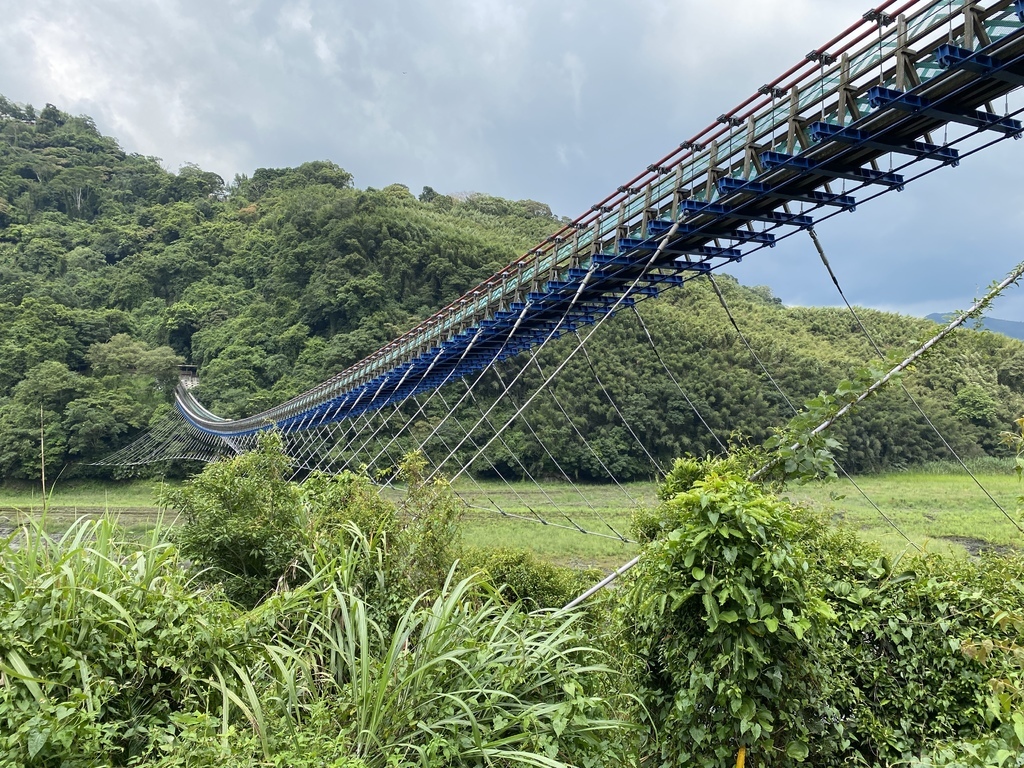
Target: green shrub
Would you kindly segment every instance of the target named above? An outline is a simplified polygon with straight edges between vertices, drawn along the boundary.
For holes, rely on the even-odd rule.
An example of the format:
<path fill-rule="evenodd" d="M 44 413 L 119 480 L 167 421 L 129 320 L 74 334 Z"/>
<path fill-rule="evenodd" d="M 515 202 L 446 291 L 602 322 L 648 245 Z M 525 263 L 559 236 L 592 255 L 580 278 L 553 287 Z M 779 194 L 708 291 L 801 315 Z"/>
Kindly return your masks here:
<path fill-rule="evenodd" d="M 315 473 L 302 482 L 302 497 L 307 516 L 308 556 L 304 558 L 305 569 L 314 572 L 333 557 L 347 555 L 355 534 L 368 541 L 375 556 L 359 558 L 363 589 L 374 618 L 386 624 L 412 600 L 424 592 L 436 592 L 444 582 L 452 566 L 461 555 L 461 520 L 465 506 L 442 477 L 426 483 L 422 475 L 426 465 L 421 455 L 412 453 L 404 457 L 398 468 L 398 479 L 406 482 L 405 496 L 396 502 L 384 497 L 376 484 L 366 475 L 347 472 L 334 476 Z M 382 589 L 378 576 L 388 583 L 387 591 Z"/>
<path fill-rule="evenodd" d="M 696 482 L 703 479 L 711 472 L 721 473 L 727 471 L 743 476 L 748 476 L 765 464 L 768 458 L 763 449 L 742 444 L 734 444 L 727 455 L 720 457 L 710 455 L 700 458 L 691 455 L 675 459 L 669 471 L 657 491 L 658 498 L 662 501 L 667 501 L 679 494 L 690 490 Z"/>
<path fill-rule="evenodd" d="M 996 734 L 976 740 L 965 740 L 944 744 L 938 747 L 930 754 L 906 761 L 911 768 L 947 767 L 952 768 L 1021 768 L 1024 764 L 1024 713 L 1016 713 L 1014 721 L 1003 726 Z"/>
<path fill-rule="evenodd" d="M 351 746 L 346 735 L 338 732 L 336 723 L 329 715 L 330 709 L 317 702 L 309 706 L 309 717 L 298 725 L 285 716 L 273 717 L 264 721 L 265 734 L 256 733 L 248 724 L 229 725 L 227 729 L 219 729 L 220 721 L 200 713 L 190 716 L 195 725 L 183 731 L 158 759 L 140 764 L 139 768 L 366 768 L 366 763 L 351 755 Z M 261 713 L 265 718 L 272 713 L 265 711 Z"/>
<path fill-rule="evenodd" d="M 426 483 L 421 475 L 425 464 L 421 456 L 409 454 L 399 467 L 399 477 L 407 482 L 406 497 L 397 505 L 382 496 L 368 476 L 347 472 L 334 476 L 314 472 L 302 484 L 290 480 L 290 463 L 279 434 L 262 434 L 256 450 L 233 458 L 208 464 L 203 471 L 179 488 L 162 492 L 161 505 L 180 514 L 184 520 L 174 533 L 175 541 L 202 581 L 222 584 L 226 595 L 242 607 L 253 607 L 268 596 L 283 578 L 301 579 L 304 553 L 322 549 L 328 558 L 350 546 L 349 526 L 369 533 L 385 571 L 401 573 L 403 578 L 390 579 L 394 593 L 386 600 L 392 607 L 427 590 L 437 590 L 461 552 L 460 520 L 465 507 L 442 477 Z"/>
<path fill-rule="evenodd" d="M 634 681 L 658 731 L 654 749 L 661 764 L 732 765 L 744 745 L 748 765 L 881 766 L 908 765 L 1017 765 L 1024 734 L 1024 555 L 1014 552 L 971 559 L 925 555 L 891 560 L 829 519 L 776 498 L 719 464 L 691 461 L 677 465 L 676 479 L 691 485 L 645 516 L 643 528 L 650 540 L 620 608 L 624 647 L 635 655 Z"/>
<path fill-rule="evenodd" d="M 736 445 L 726 457 L 716 457 L 709 454 L 701 459 L 691 455 L 676 459 L 657 490 L 657 497 L 661 502 L 669 501 L 680 494 L 691 490 L 695 484 L 704 479 L 710 474 L 728 472 L 740 476 L 747 476 L 763 466 L 768 460 L 764 452 L 759 448 Z M 641 542 L 651 542 L 678 526 L 681 522 L 674 513 L 679 508 L 672 505 L 663 505 L 657 508 L 639 507 L 633 513 L 631 523 L 632 534 Z"/>
<path fill-rule="evenodd" d="M 838 575 L 828 559 L 821 563 L 823 573 L 834 572 L 825 594 L 836 613 L 828 645 L 822 647 L 835 682 L 832 699 L 844 724 L 849 756 L 871 765 L 908 761 L 937 748 L 937 755 L 948 751 L 935 743 L 961 742 L 967 744 L 994 738 L 1001 725 L 1009 727 L 1020 704 L 1007 695 L 1006 680 L 1019 687 L 1022 671 L 1008 654 L 978 654 L 977 649 L 1007 648 L 1019 641 L 1019 630 L 1005 618 L 1024 609 L 1024 562 L 1019 555 L 988 556 L 978 560 L 924 556 L 907 559 L 898 568 L 886 559 L 849 561 Z"/>
<path fill-rule="evenodd" d="M 382 497 L 378 489 L 366 475 L 346 471 L 337 475 L 315 472 L 309 475 L 302 483 L 302 499 L 305 507 L 309 541 L 318 541 L 337 537 L 343 546 L 350 544 L 350 524 L 354 523 L 357 528 L 369 534 L 385 537 L 395 537 L 400 529 L 398 512 L 394 504 Z"/>
<path fill-rule="evenodd" d="M 445 477 L 438 477 L 428 481 L 424 477 L 426 462 L 422 455 L 414 452 L 405 456 L 399 467 L 398 477 L 407 483 L 407 494 L 400 506 L 405 519 L 399 542 L 400 566 L 412 597 L 429 590 L 437 590 L 462 552 L 461 520 L 465 510 L 465 504 L 454 492 Z"/>
<path fill-rule="evenodd" d="M 620 606 L 625 648 L 636 657 L 638 692 L 658 734 L 655 764 L 717 767 L 735 763 L 741 749 L 746 752 L 749 766 L 786 766 L 804 761 L 812 745 L 825 755 L 836 749 L 839 735 L 834 727 L 835 714 L 822 693 L 827 683 L 817 663 L 816 642 L 832 612 L 806 578 L 809 564 L 793 541 L 798 528 L 792 507 L 727 469 L 720 472 L 711 467 L 687 491 L 679 492 L 661 506 L 672 530 L 646 547 Z"/>
<path fill-rule="evenodd" d="M 202 472 L 178 488 L 163 491 L 160 500 L 162 506 L 179 512 L 184 519 L 173 535 L 183 556 L 191 561 L 203 582 L 222 584 L 226 595 L 239 605 L 252 607 L 271 592 L 306 545 L 303 528 L 302 497 L 299 485 L 289 481 L 290 461 L 284 453 L 280 436 L 267 432 L 260 439 L 257 450 L 207 465 Z"/>
<path fill-rule="evenodd" d="M 807 577 L 821 587 L 836 616 L 819 644 L 822 664 L 831 669 L 832 699 L 845 735 L 844 761 L 868 765 L 927 762 L 932 751 L 937 764 L 983 765 L 976 756 L 999 751 L 992 745 L 1013 743 L 1016 736 L 1014 722 L 1023 701 L 1017 693 L 1022 678 L 1019 658 L 1015 653 L 1024 624 L 1024 592 L 1024 560 L 1020 553 L 984 554 L 978 559 L 921 555 L 892 560 L 828 518 L 801 511 L 798 543 L 813 565 Z"/>
<path fill-rule="evenodd" d="M 585 571 L 553 565 L 542 560 L 529 550 L 506 547 L 496 548 L 473 548 L 464 552 L 461 562 L 462 570 L 468 572 L 476 570 L 484 572 L 506 600 L 519 601 L 530 609 L 559 608 L 566 605 L 581 592 L 601 578 L 600 572 L 592 570 Z"/>

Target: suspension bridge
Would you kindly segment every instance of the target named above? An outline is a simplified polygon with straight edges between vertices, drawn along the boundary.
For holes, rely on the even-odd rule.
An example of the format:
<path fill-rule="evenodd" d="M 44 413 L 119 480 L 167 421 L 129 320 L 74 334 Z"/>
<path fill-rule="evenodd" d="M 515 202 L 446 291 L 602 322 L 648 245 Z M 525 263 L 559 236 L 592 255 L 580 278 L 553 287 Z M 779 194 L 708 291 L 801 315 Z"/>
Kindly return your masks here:
<path fill-rule="evenodd" d="M 363 360 L 295 398 L 245 418 L 223 419 L 201 405 L 190 386 L 181 385 L 175 394 L 176 414 L 103 463 L 127 466 L 170 459 L 210 460 L 253 448 L 261 431 L 277 430 L 300 468 L 334 471 L 357 464 L 373 471 L 394 465 L 393 446 L 411 443 L 428 458 L 432 471 L 457 478 L 496 445 L 510 452 L 502 436 L 577 354 L 589 361 L 588 340 L 609 318 L 624 313 L 644 325 L 636 305 L 770 248 L 784 247 L 787 239 L 808 231 L 828 267 L 814 226 L 961 161 L 991 145 L 1023 135 L 1024 0 L 916 0 L 881 4 L 667 154 L 518 259 Z M 511 402 L 511 417 L 494 409 L 509 398 L 532 364 L 541 383 Z M 538 354 L 564 336 L 570 342 L 559 363 L 541 370 Z M 490 373 L 498 396 L 477 400 L 478 384 Z M 646 109 L 624 107 L 626 119 Z M 591 533 L 566 516 L 569 528 Z M 600 534 L 626 539 L 612 527 Z M 517 365 L 501 365 L 519 355 Z"/>

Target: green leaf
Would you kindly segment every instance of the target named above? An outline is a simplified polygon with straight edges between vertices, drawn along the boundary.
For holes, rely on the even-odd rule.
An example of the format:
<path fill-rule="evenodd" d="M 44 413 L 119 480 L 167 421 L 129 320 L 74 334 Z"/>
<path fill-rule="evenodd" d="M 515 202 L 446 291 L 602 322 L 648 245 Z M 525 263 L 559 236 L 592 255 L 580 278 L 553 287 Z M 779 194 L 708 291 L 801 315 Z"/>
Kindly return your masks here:
<path fill-rule="evenodd" d="M 805 760 L 809 754 L 809 747 L 804 741 L 793 741 L 788 744 L 786 750 L 787 756 L 799 761 Z"/>
<path fill-rule="evenodd" d="M 1024 716 L 1020 713 L 1015 713 L 1012 718 L 1013 722 L 1013 729 L 1016 736 L 1021 745 L 1024 746 Z"/>
<path fill-rule="evenodd" d="M 46 744 L 48 740 L 48 733 L 44 731 L 32 730 L 29 734 L 27 741 L 27 745 L 29 753 L 29 758 L 34 759 Z"/>

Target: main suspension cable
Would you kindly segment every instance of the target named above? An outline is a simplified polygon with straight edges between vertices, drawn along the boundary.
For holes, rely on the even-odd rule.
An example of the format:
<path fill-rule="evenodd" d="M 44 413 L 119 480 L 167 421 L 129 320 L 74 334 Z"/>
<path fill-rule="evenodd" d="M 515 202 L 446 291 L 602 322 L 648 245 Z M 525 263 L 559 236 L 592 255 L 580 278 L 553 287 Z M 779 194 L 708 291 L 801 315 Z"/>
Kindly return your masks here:
<path fill-rule="evenodd" d="M 737 324 L 722 293 L 714 280 L 713 276 L 709 274 L 708 276 L 722 305 L 739 337 L 754 360 L 764 373 L 794 414 L 799 412 L 790 399 L 771 375 Z M 912 546 L 920 552 L 922 548 L 908 536 L 868 495 L 837 460 L 833 457 L 832 461 L 843 475 L 875 510 L 885 522 L 889 524 L 896 532 Z"/>
<path fill-rule="evenodd" d="M 978 487 L 1001 513 L 1016 524 L 1014 520 L 975 475 L 929 417 L 918 401 L 909 390 L 904 382 L 900 381 L 899 385 L 903 391 L 931 429 L 950 453 Z M 885 355 L 847 298 L 827 257 L 813 226 L 807 230 L 818 254 L 841 298 L 863 334 L 874 349 L 879 358 L 885 360 Z"/>

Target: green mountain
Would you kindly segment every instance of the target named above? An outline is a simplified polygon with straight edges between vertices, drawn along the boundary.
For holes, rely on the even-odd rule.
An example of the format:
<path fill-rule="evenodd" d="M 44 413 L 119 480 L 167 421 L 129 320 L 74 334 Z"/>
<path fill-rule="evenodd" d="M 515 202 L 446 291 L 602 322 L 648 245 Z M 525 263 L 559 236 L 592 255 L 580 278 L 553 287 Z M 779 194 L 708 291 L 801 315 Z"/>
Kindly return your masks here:
<path fill-rule="evenodd" d="M 178 363 L 198 365 L 202 401 L 222 416 L 243 415 L 295 395 L 360 359 L 518 256 L 562 224 L 544 204 L 475 194 L 460 199 L 426 188 L 417 196 L 398 183 L 379 190 L 355 188 L 351 175 L 331 161 L 313 161 L 295 168 L 261 169 L 230 181 L 191 165 L 170 174 L 153 158 L 126 153 L 87 117 L 73 117 L 50 105 L 39 111 L 0 98 L 0 480 L 37 476 L 40 416 L 45 430 L 48 466 L 73 465 L 65 475 L 94 473 L 85 463 L 125 444 L 170 409 L 169 393 Z M 591 347 L 594 371 L 585 359 L 573 359 L 551 390 L 525 412 L 530 423 L 511 427 L 505 441 L 532 472 L 543 475 L 556 471 L 536 432 L 566 471 L 580 478 L 606 478 L 602 463 L 622 478 L 648 476 L 652 465 L 619 417 L 619 411 L 662 464 L 681 453 L 714 451 L 718 446 L 661 365 L 663 360 L 715 433 L 761 440 L 792 412 L 753 360 L 707 284 L 695 282 L 641 308 L 659 350 L 655 353 L 631 313 L 606 324 Z M 921 366 L 907 382 L 953 445 L 967 456 L 1000 450 L 996 435 L 1024 410 L 1024 345 L 1001 336 L 963 332 Z M 796 404 L 836 385 L 873 354 L 848 314 L 833 309 L 785 308 L 764 288 L 744 288 L 725 276 L 718 278 L 739 325 L 781 389 Z M 886 393 L 841 426 L 848 469 L 868 470 L 942 457 L 944 449 L 900 392 Z M 886 349 L 906 349 L 935 330 L 929 321 L 864 310 L 865 321 Z M 557 405 L 570 403 L 576 423 L 602 458 L 581 447 Z M 496 466 L 511 475 L 523 471 L 510 455 L 496 456 Z M 539 375 L 525 374 L 515 395 L 523 399 Z M 546 368 L 561 353 L 557 345 L 540 358 Z M 595 370 L 619 409 L 612 408 L 595 379 Z M 512 415 L 508 402 L 494 416 Z M 499 390 L 492 380 L 480 392 Z"/>

